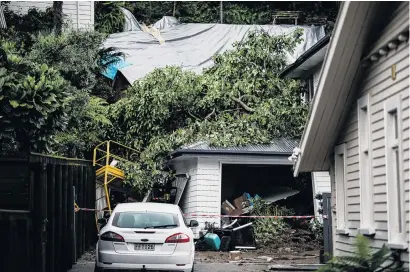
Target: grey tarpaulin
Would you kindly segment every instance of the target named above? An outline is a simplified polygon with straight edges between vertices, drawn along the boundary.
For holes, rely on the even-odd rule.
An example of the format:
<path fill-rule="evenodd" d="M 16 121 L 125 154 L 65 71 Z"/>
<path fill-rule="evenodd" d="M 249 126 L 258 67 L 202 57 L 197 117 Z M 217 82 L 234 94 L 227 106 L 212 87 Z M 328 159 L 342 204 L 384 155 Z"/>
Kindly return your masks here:
<path fill-rule="evenodd" d="M 155 68 L 170 66 L 180 66 L 184 69 L 193 71 L 199 73 L 205 68 L 209 67 L 213 64 L 212 56 L 225 51 L 231 49 L 234 42 L 242 40 L 248 31 L 258 29 L 263 29 L 272 35 L 291 33 L 298 28 L 302 28 L 304 30 L 302 43 L 298 45 L 294 53 L 288 55 L 288 62 L 291 63 L 299 56 L 324 36 L 325 34 L 323 26 L 268 25 L 259 26 L 257 25 L 239 25 L 217 24 L 179 23 L 174 17 L 165 17 L 154 25 L 161 33 L 161 37 L 166 41 L 161 46 L 159 42 L 152 34 L 140 30 L 138 23 L 132 15 L 133 14 L 126 13 L 127 26 L 125 30 L 133 29 L 130 31 L 110 35 L 104 44 L 104 48 L 112 46 L 116 47 L 127 55 L 126 62 L 132 64 L 119 70 L 130 84 L 144 76 Z"/>

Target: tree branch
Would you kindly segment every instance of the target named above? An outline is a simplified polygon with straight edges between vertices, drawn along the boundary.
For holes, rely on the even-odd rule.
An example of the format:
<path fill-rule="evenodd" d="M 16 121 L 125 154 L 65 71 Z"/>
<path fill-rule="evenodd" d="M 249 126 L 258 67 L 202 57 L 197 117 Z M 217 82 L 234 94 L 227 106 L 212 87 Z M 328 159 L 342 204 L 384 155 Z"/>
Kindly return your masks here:
<path fill-rule="evenodd" d="M 235 98 L 231 97 L 231 99 L 240 104 L 246 111 L 250 112 L 254 112 L 254 109 L 245 104 L 244 102 L 237 98 Z"/>
<path fill-rule="evenodd" d="M 212 112 L 205 117 L 205 120 L 209 119 L 211 116 L 215 114 L 215 107 Z"/>
<path fill-rule="evenodd" d="M 200 118 L 196 116 L 189 111 L 186 112 L 193 118 L 197 120 L 200 120 Z"/>

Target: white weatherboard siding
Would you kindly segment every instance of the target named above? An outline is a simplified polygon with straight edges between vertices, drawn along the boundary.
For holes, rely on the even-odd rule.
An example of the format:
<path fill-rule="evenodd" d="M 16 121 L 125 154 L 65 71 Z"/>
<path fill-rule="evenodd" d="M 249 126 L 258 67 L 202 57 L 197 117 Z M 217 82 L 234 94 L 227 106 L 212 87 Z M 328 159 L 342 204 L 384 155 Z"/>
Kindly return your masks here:
<path fill-rule="evenodd" d="M 227 155 L 215 156 L 192 156 L 188 155 L 176 159 L 170 162 L 172 168 L 176 170 L 177 174 L 189 173 L 190 176 L 179 204 L 183 213 L 188 214 L 186 218 L 188 222 L 193 219 L 198 221 L 199 227 L 193 230 L 196 238 L 199 238 L 199 230 L 205 228 L 206 221 L 211 224 L 215 223 L 216 228 L 220 226 L 221 221 L 219 217 L 211 217 L 191 216 L 192 213 L 217 215 L 221 214 L 222 172 L 221 172 L 223 164 L 247 164 L 276 165 L 290 165 L 293 163 L 284 158 L 280 159 L 269 156 L 231 156 Z"/>
<path fill-rule="evenodd" d="M 319 80 L 321 69 L 322 64 L 320 64 L 316 69 L 313 74 L 313 82 L 314 92 L 316 93 L 317 88 L 318 86 Z"/>
<path fill-rule="evenodd" d="M 314 207 L 315 211 L 314 212 L 316 216 L 318 216 L 319 202 L 319 201 L 315 199 L 316 194 L 321 193 L 330 193 L 331 191 L 331 181 L 330 177 L 329 172 L 325 171 L 321 172 L 312 172 L 312 187 L 314 203 Z"/>
<path fill-rule="evenodd" d="M 366 72 L 358 89 L 356 98 L 351 106 L 349 115 L 341 131 L 336 145 L 346 143 L 347 149 L 346 159 L 347 189 L 347 214 L 349 235 L 335 235 L 334 243 L 335 255 L 352 252 L 352 244 L 360 226 L 360 183 L 359 154 L 358 141 L 359 137 L 358 128 L 357 99 L 369 93 L 370 133 L 370 158 L 371 162 L 370 181 L 373 188 L 372 200 L 373 212 L 373 226 L 375 230 L 375 236 L 371 239 L 373 248 L 379 248 L 388 241 L 388 211 L 386 179 L 386 157 L 385 135 L 390 132 L 385 130 L 384 109 L 384 102 L 389 98 L 399 95 L 401 103 L 398 107 L 401 113 L 401 131 L 402 157 L 404 162 L 402 174 L 404 181 L 405 213 L 406 242 L 409 243 L 409 145 L 409 46 L 408 41 L 401 44 L 397 49 L 390 51 L 387 55 L 382 57 L 370 67 L 366 68 Z M 396 11 L 396 16 L 382 33 L 377 43 L 387 43 L 386 33 L 394 32 L 400 22 L 409 20 L 408 3 L 404 3 L 402 7 Z M 333 160 L 331 168 L 333 203 L 335 203 L 334 164 Z M 395 64 L 397 73 L 395 81 L 391 78 L 392 74 L 391 67 Z M 402 256 L 403 261 L 409 262 L 408 249 Z M 332 226 L 337 226 L 334 221 Z M 336 216 L 332 217 L 336 221 Z"/>
<path fill-rule="evenodd" d="M 63 14 L 67 15 L 66 20 L 70 27 L 74 29 L 93 29 L 94 25 L 94 2 L 90 1 L 63 1 Z M 53 3 L 52 1 L 11 1 L 8 5 L 9 8 L 14 11 L 22 14 L 26 14 L 30 8 L 37 8 L 38 10 L 45 11 L 47 8 L 52 7 Z"/>

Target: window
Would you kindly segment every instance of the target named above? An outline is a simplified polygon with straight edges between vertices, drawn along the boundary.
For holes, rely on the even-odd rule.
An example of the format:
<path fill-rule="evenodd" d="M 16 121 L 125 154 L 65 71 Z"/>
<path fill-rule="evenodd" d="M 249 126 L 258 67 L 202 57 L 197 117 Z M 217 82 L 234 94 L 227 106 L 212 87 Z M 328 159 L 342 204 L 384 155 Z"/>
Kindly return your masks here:
<path fill-rule="evenodd" d="M 115 214 L 113 220 L 112 225 L 121 228 L 141 228 L 145 229 L 150 228 L 174 228 L 179 226 L 179 222 L 177 214 L 164 213 L 154 212 L 119 212 Z"/>
<path fill-rule="evenodd" d="M 335 172 L 336 194 L 336 211 L 337 209 L 336 215 L 337 227 L 336 232 L 340 234 L 348 234 L 347 213 L 346 197 L 347 193 L 346 194 L 347 189 L 346 172 L 346 146 L 347 145 L 343 144 L 336 147 L 335 152 Z"/>
<path fill-rule="evenodd" d="M 370 144 L 370 117 L 371 115 L 369 105 L 370 105 L 369 100 L 370 96 L 366 95 L 358 100 L 358 120 L 359 142 L 359 158 L 360 180 L 360 227 L 359 232 L 365 235 L 371 235 L 375 233 L 374 229 L 372 228 L 373 222 L 373 186 L 371 176 L 370 154 L 371 149 Z"/>
<path fill-rule="evenodd" d="M 404 188 L 403 175 L 402 171 L 403 167 L 402 151 L 401 146 L 401 127 L 400 122 L 401 118 L 400 113 L 400 96 L 396 96 L 389 99 L 385 102 L 385 137 L 386 159 L 386 172 L 387 194 L 388 220 L 388 244 L 392 247 L 402 248 L 405 243 L 405 215 Z"/>

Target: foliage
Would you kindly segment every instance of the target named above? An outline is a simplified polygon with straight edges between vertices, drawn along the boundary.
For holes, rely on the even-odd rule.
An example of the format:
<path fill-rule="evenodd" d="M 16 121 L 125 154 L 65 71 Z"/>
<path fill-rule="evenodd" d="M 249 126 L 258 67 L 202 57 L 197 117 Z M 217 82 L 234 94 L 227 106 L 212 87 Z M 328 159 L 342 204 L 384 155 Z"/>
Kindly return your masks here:
<path fill-rule="evenodd" d="M 344 271 L 371 272 L 393 272 L 408 271 L 408 268 L 403 268 L 403 263 L 400 259 L 400 252 L 390 251 L 385 245 L 381 248 L 373 252 L 370 246 L 370 242 L 365 236 L 360 235 L 356 237 L 355 246 L 355 250 L 353 255 L 345 256 L 335 257 L 319 270 L 319 272 L 340 272 Z"/>
<path fill-rule="evenodd" d="M 283 219 L 267 218 L 260 218 L 255 220 L 253 223 L 256 239 L 263 244 L 266 244 L 275 240 L 276 237 L 289 227 L 287 223 Z M 252 200 L 254 204 L 253 205 L 252 215 L 259 216 L 283 216 L 292 215 L 295 213 L 293 211 L 283 206 L 280 206 L 268 203 L 261 198 L 257 198 Z"/>
<path fill-rule="evenodd" d="M 85 92 L 80 92 L 75 95 L 71 105 L 75 105 L 69 110 L 68 115 L 74 117 L 69 119 L 67 131 L 57 133 L 54 139 L 53 151 L 58 154 L 63 154 L 70 157 L 85 157 L 87 152 L 91 151 L 97 144 L 105 140 L 108 128 L 112 126 L 111 122 L 108 118 L 108 103 L 99 97 L 91 96 Z"/>
<path fill-rule="evenodd" d="M 58 35 L 54 33 L 40 33 L 34 37 L 34 43 L 31 49 L 27 54 L 27 59 L 33 62 L 43 62 L 59 71 L 69 84 L 68 84 L 72 91 L 72 98 L 69 105 L 68 129 L 59 133 L 54 138 L 53 151 L 66 156 L 84 157 L 91 149 L 96 144 L 100 141 L 105 139 L 106 131 L 111 125 L 108 115 L 108 105 L 104 100 L 112 96 L 111 82 L 100 75 L 109 65 L 118 61 L 124 55 L 113 48 L 101 48 L 105 35 L 97 32 L 87 31 L 70 31 Z"/>
<path fill-rule="evenodd" d="M 139 185 L 166 181 L 173 176 L 163 171 L 166 166 L 166 156 L 172 151 L 182 145 L 204 140 L 215 146 L 237 146 L 249 144 L 268 143 L 274 138 L 281 137 L 298 138 L 302 132 L 307 113 L 307 105 L 303 104 L 299 96 L 300 87 L 297 81 L 280 79 L 277 74 L 286 64 L 286 52 L 291 52 L 299 41 L 300 31 L 290 35 L 281 35 L 273 37 L 262 31 L 249 33 L 246 39 L 234 45 L 234 50 L 215 56 L 215 65 L 200 75 L 185 71 L 178 67 L 169 67 L 155 70 L 144 78 L 136 82 L 127 92 L 125 97 L 112 106 L 111 115 L 115 130 L 109 135 L 141 151 L 136 170 L 128 171 L 129 181 Z"/>
<path fill-rule="evenodd" d="M 108 105 L 105 100 L 112 97 L 112 83 L 100 74 L 110 65 L 118 61 L 124 55 L 113 48 L 100 48 L 107 35 L 91 31 L 66 31 L 61 34 L 53 30 L 53 9 L 48 9 L 45 13 L 33 9 L 26 15 L 19 15 L 7 10 L 8 21 L 12 33 L 8 36 L 4 33 L 5 41 L 14 40 L 18 37 L 19 42 L 26 45 L 19 50 L 19 55 L 24 56 L 24 62 L 34 66 L 40 66 L 44 64 L 63 77 L 64 85 L 61 89 L 66 91 L 64 109 L 66 117 L 58 130 L 51 130 L 44 133 L 49 141 L 48 152 L 56 153 L 67 156 L 84 157 L 90 152 L 91 147 L 100 141 L 105 139 L 107 130 L 111 125 L 108 115 Z M 14 138 L 8 140 L 8 149 L 13 148 L 9 145 L 16 145 Z M 20 74 L 27 74 L 29 69 L 20 69 Z M 37 151 L 44 151 L 44 148 L 37 148 Z M 26 130 L 32 130 L 28 126 Z"/>
<path fill-rule="evenodd" d="M 326 2 L 322 1 L 312 2 L 289 2 L 247 1 L 241 2 L 235 1 L 223 1 L 223 23 L 230 24 L 272 24 L 274 12 L 281 11 L 297 11 L 302 12 L 298 21 L 299 24 L 308 24 L 325 25 L 328 32 L 330 32 L 336 19 L 337 14 L 339 7 L 339 2 Z M 216 23 L 220 22 L 220 1 L 201 1 L 197 2 L 193 1 L 176 1 L 174 10 L 174 1 L 162 1 L 158 2 L 146 1 L 127 1 L 124 6 L 131 11 L 137 19 L 147 24 L 153 24 L 164 16 L 172 16 L 175 12 L 175 16 L 183 23 Z M 294 24 L 293 20 L 282 20 L 281 23 Z"/>
<path fill-rule="evenodd" d="M 310 231 L 314 234 L 316 240 L 319 241 L 323 241 L 323 221 L 320 220 L 316 218 L 315 218 L 311 220 L 309 227 Z"/>
<path fill-rule="evenodd" d="M 69 101 L 70 94 L 65 81 L 56 70 L 44 64 L 33 63 L 21 56 L 14 43 L 2 41 L 1 45 L 0 92 L 0 140 L 5 146 L 9 143 L 17 143 L 20 150 L 27 151 L 31 149 L 38 151 L 43 151 L 47 150 L 49 137 L 54 133 L 63 129 L 66 124 L 66 107 Z"/>
<path fill-rule="evenodd" d="M 53 10 L 50 8 L 45 11 L 40 11 L 34 8 L 30 9 L 27 14 L 21 14 L 15 13 L 9 9 L 7 5 L 5 5 L 4 14 L 7 25 L 7 29 L 0 29 L 0 38 L 12 40 L 16 45 L 18 49 L 29 50 L 34 41 L 33 42 L 32 34 L 40 32 L 49 32 L 53 29 L 54 25 L 53 18 Z M 24 54 L 24 50 L 20 53 Z"/>
<path fill-rule="evenodd" d="M 118 2 L 112 1 L 108 2 L 102 1 L 95 1 L 95 27 L 96 31 L 109 34 L 113 33 L 122 32 L 125 18 L 123 13 L 121 9 L 122 5 L 122 2 Z"/>

